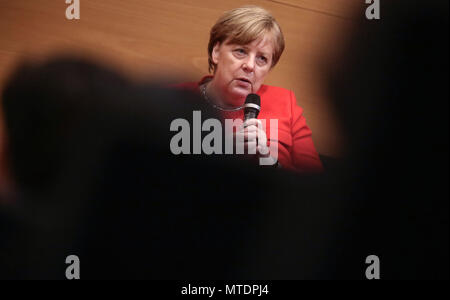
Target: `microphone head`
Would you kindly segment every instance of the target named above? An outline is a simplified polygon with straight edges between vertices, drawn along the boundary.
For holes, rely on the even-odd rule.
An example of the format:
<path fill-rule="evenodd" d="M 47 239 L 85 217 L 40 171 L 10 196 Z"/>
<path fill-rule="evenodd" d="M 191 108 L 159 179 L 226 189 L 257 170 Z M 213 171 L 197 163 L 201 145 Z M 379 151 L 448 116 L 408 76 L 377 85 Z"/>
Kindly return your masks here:
<path fill-rule="evenodd" d="M 260 96 L 256 94 L 252 94 L 252 93 L 247 95 L 244 105 L 244 113 L 247 114 L 247 112 L 251 112 L 256 113 L 256 117 L 259 113 L 261 104 Z"/>

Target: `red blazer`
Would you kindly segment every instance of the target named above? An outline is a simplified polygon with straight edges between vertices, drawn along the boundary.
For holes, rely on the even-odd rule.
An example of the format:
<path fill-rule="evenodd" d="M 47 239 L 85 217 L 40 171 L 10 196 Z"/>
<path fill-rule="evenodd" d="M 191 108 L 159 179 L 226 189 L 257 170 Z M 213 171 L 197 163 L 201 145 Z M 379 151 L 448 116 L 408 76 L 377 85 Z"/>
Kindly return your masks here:
<path fill-rule="evenodd" d="M 323 167 L 318 154 L 313 143 L 311 130 L 307 125 L 303 113 L 303 109 L 297 105 L 297 101 L 293 92 L 282 88 L 266 85 L 262 85 L 257 93 L 261 99 L 261 109 L 257 119 L 266 119 L 266 124 L 269 128 L 270 119 L 278 119 L 278 139 L 270 138 L 270 129 L 265 127 L 269 143 L 278 142 L 278 160 L 281 164 L 283 168 L 304 172 L 321 172 Z M 199 86 L 213 76 L 206 76 L 199 82 L 182 83 L 174 86 L 177 88 L 185 89 L 200 93 Z M 235 112 L 221 112 L 225 119 L 243 119 L 244 116 L 243 109 Z"/>

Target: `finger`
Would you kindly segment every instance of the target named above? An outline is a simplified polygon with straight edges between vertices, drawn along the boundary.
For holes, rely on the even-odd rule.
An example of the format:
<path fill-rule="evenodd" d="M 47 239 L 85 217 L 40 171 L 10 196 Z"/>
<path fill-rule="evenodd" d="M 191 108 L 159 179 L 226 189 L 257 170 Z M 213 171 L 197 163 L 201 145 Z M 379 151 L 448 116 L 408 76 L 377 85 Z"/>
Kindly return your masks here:
<path fill-rule="evenodd" d="M 258 131 L 258 127 L 254 125 L 249 125 L 249 126 L 244 128 L 244 127 L 239 130 L 239 132 L 254 132 Z"/>
<path fill-rule="evenodd" d="M 261 144 L 259 144 L 257 150 L 258 150 L 258 154 L 260 154 L 262 156 L 269 156 L 270 152 L 269 147 L 265 146 Z"/>
<path fill-rule="evenodd" d="M 246 141 L 257 141 L 258 139 L 258 133 L 256 132 L 253 132 L 249 133 L 238 133 L 236 134 L 236 138 L 237 140 Z"/>
<path fill-rule="evenodd" d="M 259 144 L 264 145 L 262 146 L 267 146 L 267 136 L 264 130 L 260 129 L 259 128 L 257 135 L 258 133 L 257 138 L 259 142 Z"/>
<path fill-rule="evenodd" d="M 260 141 L 261 144 L 266 146 L 267 144 L 267 136 L 264 130 L 260 128 L 258 128 L 252 125 L 248 128 L 249 130 L 246 129 L 243 131 L 236 133 L 239 137 L 244 137 L 244 140 L 251 140 L 255 139 Z"/>
<path fill-rule="evenodd" d="M 244 129 L 244 130 L 249 131 L 257 131 L 260 129 L 255 125 L 249 125 L 249 126 Z"/>
<path fill-rule="evenodd" d="M 244 140 L 249 141 L 257 141 L 258 137 L 258 133 L 256 132 L 251 132 L 249 133 L 245 133 L 244 138 Z"/>
<path fill-rule="evenodd" d="M 245 145 L 246 153 L 251 154 L 257 154 L 257 146 L 258 146 L 256 141 L 252 141 L 250 142 L 246 142 Z"/>
<path fill-rule="evenodd" d="M 261 126 L 262 128 L 262 124 L 261 121 L 255 118 L 250 119 L 246 120 L 245 120 L 243 124 L 243 126 L 244 128 L 252 125 L 257 126 Z"/>

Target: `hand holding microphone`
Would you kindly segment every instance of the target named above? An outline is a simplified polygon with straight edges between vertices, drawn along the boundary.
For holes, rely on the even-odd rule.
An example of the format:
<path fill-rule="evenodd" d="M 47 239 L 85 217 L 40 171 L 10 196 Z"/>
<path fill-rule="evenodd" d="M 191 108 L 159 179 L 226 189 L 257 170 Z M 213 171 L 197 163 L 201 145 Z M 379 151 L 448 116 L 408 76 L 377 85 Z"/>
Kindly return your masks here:
<path fill-rule="evenodd" d="M 247 154 L 257 154 L 264 157 L 270 155 L 269 150 L 267 146 L 267 136 L 263 128 L 261 121 L 257 119 L 261 107 L 260 98 L 257 94 L 250 93 L 246 98 L 244 106 L 244 122 L 242 128 L 236 133 L 237 141 L 244 141 L 244 148 Z"/>

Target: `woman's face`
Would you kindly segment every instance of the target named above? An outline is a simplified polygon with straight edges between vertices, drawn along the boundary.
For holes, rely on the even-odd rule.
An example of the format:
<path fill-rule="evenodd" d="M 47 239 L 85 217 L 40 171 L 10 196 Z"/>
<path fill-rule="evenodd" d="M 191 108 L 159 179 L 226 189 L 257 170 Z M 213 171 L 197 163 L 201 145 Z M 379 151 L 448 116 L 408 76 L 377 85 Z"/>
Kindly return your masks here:
<path fill-rule="evenodd" d="M 250 93 L 256 93 L 261 86 L 266 76 L 271 68 L 273 49 L 274 51 L 272 35 L 268 34 L 246 45 L 227 44 L 227 41 L 221 44 L 217 43 L 212 52 L 212 59 L 216 66 L 216 71 L 214 75 L 214 87 L 219 90 L 220 96 L 231 105 L 241 105 L 243 99 Z"/>

